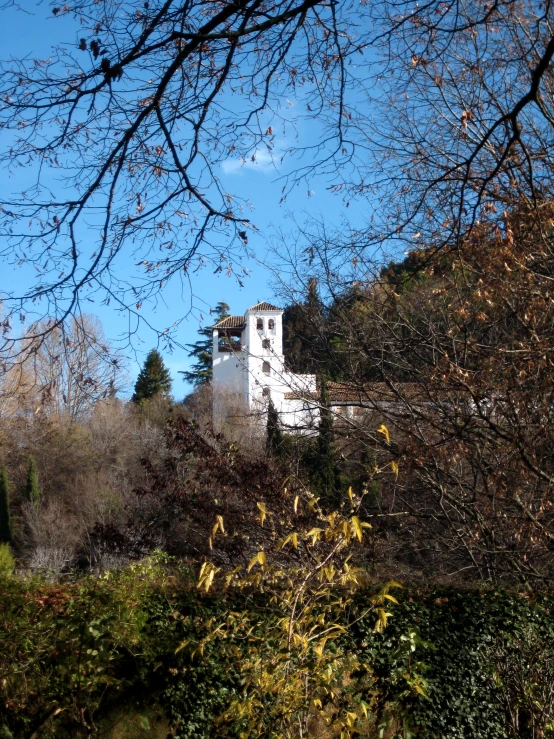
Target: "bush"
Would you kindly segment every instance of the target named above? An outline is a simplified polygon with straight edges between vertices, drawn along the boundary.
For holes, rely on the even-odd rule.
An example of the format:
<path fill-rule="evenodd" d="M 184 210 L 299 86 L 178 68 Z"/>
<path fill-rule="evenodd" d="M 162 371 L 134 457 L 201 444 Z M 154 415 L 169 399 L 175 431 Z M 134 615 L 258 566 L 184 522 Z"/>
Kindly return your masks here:
<path fill-rule="evenodd" d="M 174 651 L 184 639 L 200 644 L 206 632 L 205 622 L 222 615 L 227 607 L 216 598 L 200 595 L 188 572 L 184 568 L 171 565 L 161 554 L 116 573 L 51 584 L 38 577 L 3 581 L 0 593 L 0 684 L 5 686 L 4 730 L 16 738 L 28 736 L 43 726 L 41 737 L 65 738 L 90 735 L 91 731 L 114 706 L 127 704 L 143 696 L 164 704 L 180 738 L 208 736 L 213 722 L 238 686 L 240 660 L 212 647 L 206 649 L 206 659 L 200 659 L 188 650 Z"/>
<path fill-rule="evenodd" d="M 533 596 L 504 591 L 460 591 L 453 588 L 437 588 L 426 591 L 405 591 L 385 632 L 381 635 L 371 633 L 371 619 L 362 619 L 349 636 L 353 648 L 362 650 L 363 659 L 372 665 L 378 679 L 381 713 L 393 703 L 415 735 L 424 739 L 460 739 L 465 738 L 492 739 L 550 735 L 546 733 L 527 734 L 522 721 L 517 729 L 513 716 L 530 705 L 533 698 L 541 698 L 542 704 L 535 703 L 535 726 L 541 720 L 543 728 L 554 719 L 551 697 L 549 719 L 546 693 L 550 694 L 554 669 L 554 635 L 553 598 L 550 594 Z M 418 674 L 425 677 L 425 697 L 408 685 Z M 524 660 L 532 654 L 534 660 Z"/>
<path fill-rule="evenodd" d="M 282 608 L 270 595 L 251 592 L 201 593 L 190 571 L 158 553 L 153 557 L 112 574 L 50 584 L 39 578 L 5 578 L 0 589 L 0 685 L 3 691 L 0 736 L 23 739 L 41 727 L 41 739 L 66 739 L 100 733 L 109 718 L 134 706 L 143 718 L 164 709 L 174 739 L 253 737 L 252 720 L 263 729 L 260 736 L 283 736 L 278 726 L 270 723 L 286 703 L 278 672 L 281 624 Z M 350 717 L 358 736 L 404 739 L 524 739 L 534 731 L 536 736 L 552 736 L 552 681 L 554 677 L 554 596 L 529 597 L 507 592 L 465 592 L 452 589 L 404 590 L 383 633 L 375 633 L 374 593 L 367 588 L 359 592 L 346 613 L 342 592 L 321 606 L 340 628 L 350 624 L 345 634 L 328 642 L 325 671 L 329 670 L 329 691 L 305 695 L 309 737 L 335 736 L 338 715 Z M 295 671 L 307 668 L 292 661 L 290 685 L 295 685 Z"/>

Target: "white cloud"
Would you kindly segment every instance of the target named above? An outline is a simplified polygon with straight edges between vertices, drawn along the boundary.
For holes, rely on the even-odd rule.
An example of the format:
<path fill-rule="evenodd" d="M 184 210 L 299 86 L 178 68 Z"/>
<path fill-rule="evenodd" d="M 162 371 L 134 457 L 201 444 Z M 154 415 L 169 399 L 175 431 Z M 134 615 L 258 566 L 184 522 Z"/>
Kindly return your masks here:
<path fill-rule="evenodd" d="M 254 156 L 245 160 L 239 159 L 228 159 L 222 162 L 221 165 L 223 172 L 230 175 L 235 174 L 241 174 L 243 170 L 251 170 L 263 173 L 273 173 L 277 171 L 279 166 L 279 157 L 266 149 L 260 149 L 255 152 Z"/>

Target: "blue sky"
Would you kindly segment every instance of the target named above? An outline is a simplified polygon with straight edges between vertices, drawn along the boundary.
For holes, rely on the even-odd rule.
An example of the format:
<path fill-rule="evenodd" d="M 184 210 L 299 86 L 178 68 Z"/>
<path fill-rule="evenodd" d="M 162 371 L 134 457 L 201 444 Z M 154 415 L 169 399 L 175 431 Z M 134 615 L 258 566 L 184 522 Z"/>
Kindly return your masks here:
<path fill-rule="evenodd" d="M 179 340 L 182 344 L 195 342 L 200 324 L 209 322 L 209 309 L 221 301 L 228 303 L 233 313 L 241 314 L 251 305 L 261 300 L 274 300 L 271 284 L 274 280 L 273 271 L 263 265 L 269 260 L 279 273 L 279 267 L 269 251 L 269 239 L 277 232 L 294 233 L 295 225 L 311 217 L 323 217 L 329 227 L 338 226 L 347 212 L 341 196 L 328 192 L 329 182 L 320 177 L 299 187 L 280 205 L 282 183 L 278 177 L 283 174 L 265 154 L 259 152 L 256 163 L 249 161 L 243 165 L 237 160 L 230 159 L 221 166 L 221 180 L 227 190 L 250 201 L 254 205 L 250 218 L 259 230 L 257 234 L 249 234 L 249 246 L 254 255 L 252 259 L 245 259 L 242 265 L 250 272 L 242 288 L 234 278 L 214 273 L 208 268 L 193 275 L 192 288 L 196 310 L 181 324 Z M 28 56 L 42 58 L 48 56 L 50 45 L 58 40 L 69 41 L 75 38 L 76 25 L 70 17 L 54 19 L 48 6 L 29 4 L 35 14 L 24 13 L 13 8 L 3 10 L 0 37 L 3 58 Z M 157 305 L 143 304 L 142 312 L 149 321 L 162 327 L 170 323 L 177 307 L 182 308 L 190 298 L 175 284 L 167 287 Z M 126 317 L 105 306 L 94 305 L 90 310 L 103 321 L 107 338 L 116 342 L 126 336 L 128 325 Z M 134 340 L 134 351 L 128 352 L 130 377 L 133 381 L 146 352 L 158 343 L 155 333 L 142 326 Z M 190 389 L 176 372 L 190 365 L 186 351 L 176 348 L 171 354 L 164 352 L 164 358 L 172 373 L 174 397 L 182 398 Z M 10 267 L 0 263 L 0 291 L 10 289 L 26 289 L 31 278 L 29 271 Z M 21 189 L 19 179 L 3 172 L 0 181 L 0 198 Z M 360 220 L 364 210 L 364 203 L 358 203 L 348 210 L 349 217 Z M 132 269 L 132 257 L 123 257 L 119 269 Z M 303 122 L 301 134 L 311 136 Z M 0 135 L 0 146 L 5 146 L 8 140 Z M 317 137 L 317 124 L 313 124 L 313 135 Z M 286 144 L 282 138 L 276 142 L 282 147 Z"/>

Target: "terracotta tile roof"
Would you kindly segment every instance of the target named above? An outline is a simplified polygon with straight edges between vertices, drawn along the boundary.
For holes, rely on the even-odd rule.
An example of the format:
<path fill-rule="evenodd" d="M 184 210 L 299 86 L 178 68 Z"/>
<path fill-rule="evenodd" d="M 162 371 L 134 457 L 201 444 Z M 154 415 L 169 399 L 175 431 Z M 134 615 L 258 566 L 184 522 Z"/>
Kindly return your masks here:
<path fill-rule="evenodd" d="M 246 323 L 244 316 L 228 316 L 217 323 L 212 327 L 215 329 L 220 329 L 224 328 L 231 329 L 242 329 L 245 327 Z"/>
<path fill-rule="evenodd" d="M 258 311 L 281 311 L 282 309 L 275 306 L 266 302 L 261 302 L 253 306 L 248 309 L 247 312 Z"/>
<path fill-rule="evenodd" d="M 429 396 L 425 395 L 421 385 L 409 382 L 399 383 L 395 386 L 396 390 L 392 390 L 387 383 L 381 382 L 369 383 L 363 386 L 342 382 L 328 382 L 327 389 L 330 403 L 374 403 L 393 402 L 401 399 L 412 401 L 425 398 L 429 401 Z M 320 393 L 316 391 L 307 393 L 295 392 L 286 393 L 284 399 L 295 400 L 319 401 Z"/>

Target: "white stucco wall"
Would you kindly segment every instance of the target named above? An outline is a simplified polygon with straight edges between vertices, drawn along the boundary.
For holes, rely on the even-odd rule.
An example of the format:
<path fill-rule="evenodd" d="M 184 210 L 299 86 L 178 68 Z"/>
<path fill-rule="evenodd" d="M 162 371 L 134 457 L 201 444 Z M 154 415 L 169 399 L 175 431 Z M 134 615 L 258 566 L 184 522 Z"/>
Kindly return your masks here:
<path fill-rule="evenodd" d="M 248 403 L 251 408 L 262 400 L 264 387 L 269 388 L 273 402 L 282 389 L 282 378 L 284 370 L 284 359 L 282 351 L 282 311 L 248 311 L 245 315 L 246 321 L 246 327 L 244 333 L 247 356 L 248 384 Z M 270 373 L 266 374 L 263 370 L 265 361 L 270 365 Z M 258 319 L 263 320 L 263 329 L 258 331 L 257 326 Z M 263 339 L 269 340 L 270 344 L 269 348 L 263 348 Z M 268 326 L 271 318 L 275 323 L 275 328 L 270 330 Z"/>
<path fill-rule="evenodd" d="M 247 389 L 245 379 L 245 370 L 247 354 L 243 351 L 239 352 L 220 352 L 218 344 L 218 333 L 216 329 L 213 332 L 213 355 L 212 367 L 213 371 L 212 382 L 214 387 L 220 392 L 227 390 L 233 393 L 238 393 L 247 403 Z"/>

